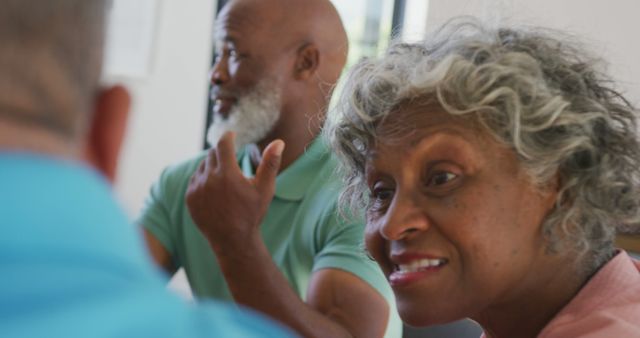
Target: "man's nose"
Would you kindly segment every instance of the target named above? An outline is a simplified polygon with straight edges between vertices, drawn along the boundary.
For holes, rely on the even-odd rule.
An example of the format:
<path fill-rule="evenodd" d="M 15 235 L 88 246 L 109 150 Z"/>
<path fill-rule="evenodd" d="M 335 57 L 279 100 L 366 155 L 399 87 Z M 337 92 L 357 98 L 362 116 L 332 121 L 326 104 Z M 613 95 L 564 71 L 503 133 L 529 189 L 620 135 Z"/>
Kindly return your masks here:
<path fill-rule="evenodd" d="M 216 60 L 210 71 L 210 79 L 212 85 L 221 85 L 229 80 L 229 73 L 225 57 L 220 57 L 216 59 Z"/>
<path fill-rule="evenodd" d="M 409 195 L 397 194 L 394 199 L 379 230 L 381 236 L 388 240 L 393 241 L 408 239 L 416 235 L 429 229 L 431 222 L 426 212 L 421 205 L 417 202 L 415 197 Z"/>

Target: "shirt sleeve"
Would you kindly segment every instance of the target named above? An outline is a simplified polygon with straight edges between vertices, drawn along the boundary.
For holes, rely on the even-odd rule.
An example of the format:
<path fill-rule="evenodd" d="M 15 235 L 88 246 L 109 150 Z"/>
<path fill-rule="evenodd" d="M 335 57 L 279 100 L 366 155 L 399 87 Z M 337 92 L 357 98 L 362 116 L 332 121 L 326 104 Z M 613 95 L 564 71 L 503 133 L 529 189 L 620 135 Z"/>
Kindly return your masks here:
<path fill-rule="evenodd" d="M 183 221 L 183 214 L 185 206 L 184 195 L 188 186 L 189 179 L 201 161 L 204 157 L 205 153 L 197 157 L 182 163 L 164 169 L 159 178 L 152 186 L 143 208 L 135 223 L 143 227 L 151 233 L 165 248 L 172 257 L 176 265 L 182 265 L 178 260 L 176 238 L 179 238 L 178 233 Z"/>
<path fill-rule="evenodd" d="M 162 173 L 160 177 L 152 186 L 141 213 L 135 223 L 140 225 L 150 232 L 165 248 L 173 258 L 176 250 L 171 236 L 170 201 L 168 200 L 166 190 L 170 190 L 167 186 L 167 168 Z"/>
<path fill-rule="evenodd" d="M 390 317 L 385 337 L 400 337 L 402 330 L 401 321 L 397 313 L 394 295 L 385 277 L 376 262 L 366 254 L 364 246 L 364 221 L 360 219 L 354 220 L 349 220 L 339 214 L 335 206 L 328 210 L 322 218 L 316 235 L 319 243 L 319 252 L 315 255 L 313 271 L 330 268 L 342 270 L 353 274 L 369 284 L 385 298 L 389 306 Z"/>
<path fill-rule="evenodd" d="M 363 241 L 364 227 L 363 223 L 358 221 L 350 221 L 337 214 L 333 208 L 324 215 L 317 232 L 317 236 L 320 242 L 319 251 L 314 260 L 314 271 L 327 268 L 335 268 L 348 271 L 356 275 L 370 284 L 377 289 L 380 282 L 384 282 L 384 278 L 375 261 L 368 257 L 365 250 Z"/>

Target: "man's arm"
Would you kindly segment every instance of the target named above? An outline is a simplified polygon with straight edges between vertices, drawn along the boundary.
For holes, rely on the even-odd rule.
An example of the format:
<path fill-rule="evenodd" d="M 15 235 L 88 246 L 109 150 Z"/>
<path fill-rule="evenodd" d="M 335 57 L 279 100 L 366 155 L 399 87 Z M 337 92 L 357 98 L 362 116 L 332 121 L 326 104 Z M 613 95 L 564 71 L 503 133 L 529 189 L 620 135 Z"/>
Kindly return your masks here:
<path fill-rule="evenodd" d="M 324 315 L 345 327 L 355 337 L 383 337 L 389 323 L 389 307 L 387 302 L 375 289 L 353 274 L 337 269 L 323 269 L 314 273 L 311 280 L 307 296 L 307 303 Z"/>
<path fill-rule="evenodd" d="M 156 181 L 152 185 L 143 207 L 135 222 L 143 232 L 147 248 L 153 259 L 162 269 L 170 275 L 174 274 L 180 266 L 179 259 L 175 256 L 180 244 L 174 236 L 177 230 L 183 226 L 178 217 L 171 216 L 180 213 L 175 210 L 184 206 L 184 193 L 187 187 L 189 178 L 199 163 L 200 157 L 179 164 L 165 168 Z"/>
<path fill-rule="evenodd" d="M 335 269 L 322 269 L 313 274 L 308 290 L 306 305 L 297 295 L 274 263 L 262 240 L 258 238 L 254 238 L 244 243 L 241 254 L 237 252 L 229 256 L 218 256 L 218 260 L 232 294 L 236 302 L 263 312 L 293 328 L 306 337 L 380 337 L 384 336 L 389 316 L 389 308 L 384 298 L 374 289 L 359 278 L 347 272 Z"/>
<path fill-rule="evenodd" d="M 306 337 L 383 337 L 389 316 L 389 308 L 383 297 L 361 279 L 347 272 L 335 269 L 323 269 L 314 273 L 309 286 L 307 303 L 303 302 L 292 289 L 273 261 L 261 237 L 259 225 L 272 199 L 283 145 L 279 140 L 266 148 L 255 178 L 246 180 L 237 164 L 233 147 L 233 137 L 227 134 L 203 162 L 192 178 L 186 195 L 187 203 L 193 219 L 208 240 L 215 253 L 232 295 L 237 302 L 263 312 L 295 329 Z"/>
<path fill-rule="evenodd" d="M 173 275 L 177 269 L 174 264 L 170 254 L 163 245 L 148 229 L 143 226 L 144 232 L 144 236 L 149 250 L 155 262 L 164 270 L 170 275 Z"/>

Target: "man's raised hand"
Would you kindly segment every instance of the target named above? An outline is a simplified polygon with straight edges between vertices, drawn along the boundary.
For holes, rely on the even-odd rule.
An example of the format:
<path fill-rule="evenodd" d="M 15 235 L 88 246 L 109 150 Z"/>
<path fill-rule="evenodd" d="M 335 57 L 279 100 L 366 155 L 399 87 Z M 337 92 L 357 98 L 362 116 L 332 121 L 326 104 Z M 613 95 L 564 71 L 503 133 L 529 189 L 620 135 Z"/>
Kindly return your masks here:
<path fill-rule="evenodd" d="M 214 251 L 218 254 L 233 254 L 249 240 L 256 240 L 260 236 L 259 225 L 266 213 L 275 191 L 275 182 L 279 169 L 284 148 L 284 142 L 280 140 L 273 141 L 265 148 L 254 178 L 245 178 L 237 162 L 234 144 L 235 135 L 231 132 L 227 132 L 218 143 L 216 147 L 209 150 L 208 154 L 190 180 L 186 193 L 186 202 L 193 220 L 203 234 L 209 241 Z"/>

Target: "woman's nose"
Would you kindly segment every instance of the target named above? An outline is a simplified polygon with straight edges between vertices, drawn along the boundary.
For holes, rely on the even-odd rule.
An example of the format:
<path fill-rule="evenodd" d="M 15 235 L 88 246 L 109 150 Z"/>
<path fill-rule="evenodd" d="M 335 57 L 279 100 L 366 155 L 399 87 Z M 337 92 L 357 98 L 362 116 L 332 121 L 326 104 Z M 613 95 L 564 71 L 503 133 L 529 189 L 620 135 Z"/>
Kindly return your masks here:
<path fill-rule="evenodd" d="M 387 212 L 379 230 L 381 236 L 390 241 L 400 240 L 409 238 L 414 234 L 425 231 L 430 227 L 430 222 L 424 209 L 420 205 L 412 196 L 399 194 L 395 196 L 390 208 Z"/>

